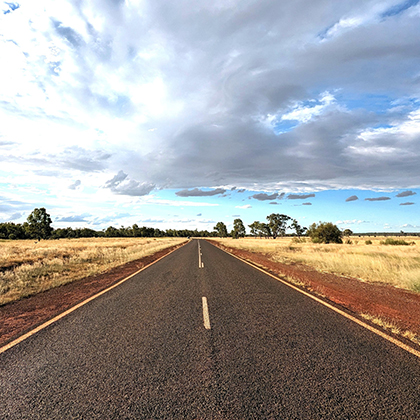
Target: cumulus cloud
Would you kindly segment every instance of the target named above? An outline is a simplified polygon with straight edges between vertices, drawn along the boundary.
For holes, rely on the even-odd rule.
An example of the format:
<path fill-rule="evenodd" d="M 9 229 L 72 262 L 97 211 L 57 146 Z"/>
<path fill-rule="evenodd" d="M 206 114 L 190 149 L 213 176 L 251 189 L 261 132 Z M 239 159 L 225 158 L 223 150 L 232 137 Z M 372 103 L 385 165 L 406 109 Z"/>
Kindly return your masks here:
<path fill-rule="evenodd" d="M 356 201 L 358 200 L 358 196 L 354 195 L 353 195 L 349 197 L 344 201 L 349 202 Z"/>
<path fill-rule="evenodd" d="M 396 197 L 400 198 L 403 197 L 407 197 L 409 196 L 416 195 L 416 192 L 414 192 L 410 190 L 406 191 L 404 191 L 396 195 Z"/>
<path fill-rule="evenodd" d="M 278 194 L 276 193 L 271 194 L 271 195 L 264 193 L 259 193 L 251 196 L 251 198 L 253 198 L 260 201 L 274 200 L 275 199 L 278 197 Z"/>
<path fill-rule="evenodd" d="M 315 197 L 315 194 L 291 194 L 286 198 L 294 200 L 299 199 L 304 199 L 311 198 Z"/>
<path fill-rule="evenodd" d="M 223 194 L 227 191 L 225 189 L 219 188 L 212 190 L 206 191 L 196 188 L 195 188 L 191 190 L 186 189 L 176 192 L 175 194 L 180 197 L 194 197 L 209 196 L 213 196 L 221 194 Z"/>
<path fill-rule="evenodd" d="M 365 201 L 385 201 L 390 200 L 390 197 L 382 196 L 381 197 L 369 198 L 365 198 Z"/>
<path fill-rule="evenodd" d="M 133 179 L 130 179 L 127 174 L 121 170 L 114 177 L 106 182 L 105 187 L 110 189 L 113 193 L 121 195 L 136 196 L 143 196 L 149 194 L 155 187 L 155 185 L 148 183 L 141 183 Z"/>

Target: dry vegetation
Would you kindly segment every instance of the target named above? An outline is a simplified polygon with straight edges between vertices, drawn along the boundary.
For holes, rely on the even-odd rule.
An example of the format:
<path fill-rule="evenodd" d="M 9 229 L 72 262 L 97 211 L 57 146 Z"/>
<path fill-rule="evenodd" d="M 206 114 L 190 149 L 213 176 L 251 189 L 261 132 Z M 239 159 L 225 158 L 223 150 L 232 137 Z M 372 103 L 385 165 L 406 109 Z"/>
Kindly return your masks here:
<path fill-rule="evenodd" d="M 363 281 L 384 283 L 409 290 L 420 291 L 420 239 L 416 237 L 403 237 L 404 241 L 411 244 L 407 246 L 395 245 L 384 245 L 385 237 L 352 237 L 350 244 L 314 244 L 307 239 L 299 242 L 291 238 L 263 239 L 254 238 L 236 239 L 216 239 L 226 246 L 264 253 L 268 255 L 274 261 L 288 264 L 293 263 L 300 263 L 308 265 L 320 271 L 357 278 Z M 366 245 L 366 240 L 372 242 Z"/>
<path fill-rule="evenodd" d="M 186 238 L 85 238 L 81 239 L 68 239 L 41 241 L 36 243 L 32 240 L 0 240 L 0 305 L 91 275 L 101 273 L 111 268 L 152 254 L 168 247 L 184 242 Z"/>

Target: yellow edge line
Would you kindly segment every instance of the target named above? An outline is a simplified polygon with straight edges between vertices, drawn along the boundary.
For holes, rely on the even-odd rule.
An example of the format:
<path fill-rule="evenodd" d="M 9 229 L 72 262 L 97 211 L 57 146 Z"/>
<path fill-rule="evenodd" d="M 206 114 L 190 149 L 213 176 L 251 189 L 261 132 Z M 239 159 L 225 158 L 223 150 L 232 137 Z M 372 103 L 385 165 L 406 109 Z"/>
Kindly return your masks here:
<path fill-rule="evenodd" d="M 127 277 L 123 279 L 111 286 L 107 288 L 74 306 L 62 313 L 49 320 L 30 331 L 26 333 L 4 346 L 0 348 L 0 354 L 4 352 L 18 344 L 52 324 L 93 300 L 115 288 L 123 283 L 151 266 L 180 248 L 178 247 L 144 267 Z M 190 241 L 186 241 L 182 246 L 186 245 Z"/>
<path fill-rule="evenodd" d="M 249 262 L 229 252 L 224 249 L 217 247 L 220 249 L 230 255 L 245 263 L 254 268 L 275 279 L 321 304 L 361 326 L 385 339 L 410 353 L 420 358 L 420 351 L 416 350 L 404 343 L 390 336 L 384 332 L 376 328 L 369 325 L 357 318 L 345 312 L 309 293 L 272 274 Z"/>

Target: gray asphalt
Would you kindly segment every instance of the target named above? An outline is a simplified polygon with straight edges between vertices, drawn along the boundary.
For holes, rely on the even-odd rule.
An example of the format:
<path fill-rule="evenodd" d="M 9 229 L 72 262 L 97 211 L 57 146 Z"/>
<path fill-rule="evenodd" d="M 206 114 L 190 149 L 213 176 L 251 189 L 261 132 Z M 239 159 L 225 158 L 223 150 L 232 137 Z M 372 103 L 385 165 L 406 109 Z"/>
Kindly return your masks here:
<path fill-rule="evenodd" d="M 228 255 L 201 239 L 204 268 L 198 268 L 198 241 L 194 240 L 123 284 L 0 355 L 0 419 L 416 419 L 420 418 L 420 360 L 394 345 L 268 276 Z M 203 328 L 202 296 L 207 297 L 211 330 Z"/>

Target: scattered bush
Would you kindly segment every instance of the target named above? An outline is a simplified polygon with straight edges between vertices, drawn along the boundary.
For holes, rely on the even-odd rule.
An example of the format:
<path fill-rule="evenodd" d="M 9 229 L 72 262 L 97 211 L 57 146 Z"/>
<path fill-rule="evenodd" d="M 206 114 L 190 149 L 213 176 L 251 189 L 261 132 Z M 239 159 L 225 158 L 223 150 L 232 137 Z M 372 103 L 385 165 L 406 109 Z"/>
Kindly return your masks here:
<path fill-rule="evenodd" d="M 337 226 L 330 222 L 326 223 L 319 223 L 318 225 L 315 223 L 310 226 L 306 234 L 311 238 L 312 242 L 317 243 L 337 243 L 342 244 L 342 237 L 343 233 Z"/>
<path fill-rule="evenodd" d="M 365 243 L 367 245 L 372 245 L 372 241 L 370 240 L 366 240 Z"/>
<path fill-rule="evenodd" d="M 413 242 L 409 243 L 402 239 L 386 238 L 386 240 L 379 243 L 382 245 L 401 245 L 406 246 L 411 245 L 415 245 L 415 242 Z"/>

